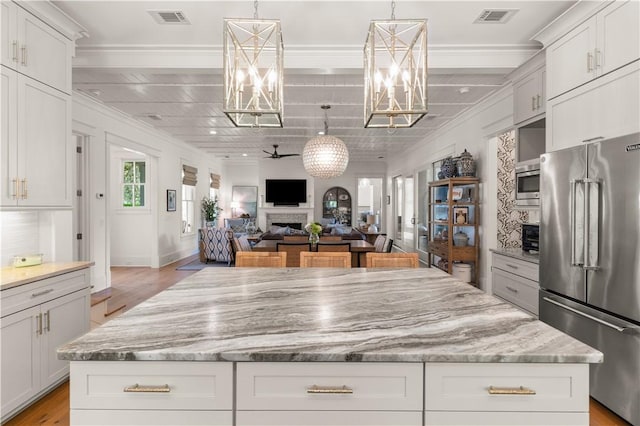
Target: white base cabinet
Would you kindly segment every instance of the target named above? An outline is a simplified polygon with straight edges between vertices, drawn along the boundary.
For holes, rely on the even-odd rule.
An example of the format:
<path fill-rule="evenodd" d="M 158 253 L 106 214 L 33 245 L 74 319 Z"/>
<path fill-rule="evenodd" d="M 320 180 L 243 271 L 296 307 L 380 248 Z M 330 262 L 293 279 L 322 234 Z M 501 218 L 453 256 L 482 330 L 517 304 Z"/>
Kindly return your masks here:
<path fill-rule="evenodd" d="M 250 362 L 74 361 L 71 365 L 71 425 L 119 424 L 138 425 L 166 424 L 197 425 L 203 424 L 248 426 L 283 425 L 309 426 L 328 425 L 450 425 L 515 424 L 589 425 L 589 364 L 457 363 L 379 363 Z M 142 388 L 142 392 L 125 392 L 136 384 Z"/>
<path fill-rule="evenodd" d="M 497 253 L 493 253 L 492 258 L 492 280 L 493 294 L 521 309 L 538 317 L 539 307 L 539 264 L 526 261 L 503 255 Z"/>
<path fill-rule="evenodd" d="M 69 361 L 58 360 L 56 352 L 57 347 L 89 331 L 89 307 L 90 289 L 88 279 L 88 272 L 77 271 L 2 291 L 1 372 L 1 409 L 3 421 L 66 377 L 69 372 Z"/>

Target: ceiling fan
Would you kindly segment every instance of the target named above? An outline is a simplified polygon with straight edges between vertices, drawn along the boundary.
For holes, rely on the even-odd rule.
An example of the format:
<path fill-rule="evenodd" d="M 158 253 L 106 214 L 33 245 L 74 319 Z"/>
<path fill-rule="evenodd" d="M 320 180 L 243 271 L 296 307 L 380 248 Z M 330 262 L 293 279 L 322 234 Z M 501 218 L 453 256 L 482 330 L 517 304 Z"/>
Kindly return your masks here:
<path fill-rule="evenodd" d="M 295 156 L 299 156 L 301 154 L 280 154 L 277 152 L 278 144 L 273 144 L 274 149 L 273 153 L 263 150 L 266 154 L 269 154 L 269 156 L 264 158 L 279 159 L 285 157 Z"/>

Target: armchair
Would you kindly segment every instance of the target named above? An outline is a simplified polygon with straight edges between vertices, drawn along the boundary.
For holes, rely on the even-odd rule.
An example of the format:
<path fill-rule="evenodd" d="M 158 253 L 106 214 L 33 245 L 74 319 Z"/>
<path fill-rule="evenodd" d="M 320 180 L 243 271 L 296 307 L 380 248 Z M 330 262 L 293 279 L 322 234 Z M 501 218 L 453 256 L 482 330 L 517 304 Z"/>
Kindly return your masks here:
<path fill-rule="evenodd" d="M 230 265 L 233 260 L 233 253 L 231 245 L 230 234 L 233 238 L 233 233 L 228 230 L 220 228 L 208 228 L 199 229 L 199 237 L 200 259 L 203 262 L 207 263 L 210 261 L 225 261 Z"/>

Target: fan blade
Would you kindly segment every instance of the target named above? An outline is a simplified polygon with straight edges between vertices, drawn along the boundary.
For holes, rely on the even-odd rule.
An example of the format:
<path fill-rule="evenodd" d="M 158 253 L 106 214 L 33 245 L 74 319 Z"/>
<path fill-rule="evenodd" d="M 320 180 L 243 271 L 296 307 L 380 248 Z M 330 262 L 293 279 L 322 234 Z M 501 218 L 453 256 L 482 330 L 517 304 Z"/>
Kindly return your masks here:
<path fill-rule="evenodd" d="M 274 155 L 272 153 L 265 150 L 263 150 L 263 152 L 269 155 Z"/>
<path fill-rule="evenodd" d="M 285 157 L 294 156 L 298 156 L 301 154 L 280 154 L 279 156 L 280 158 Z"/>

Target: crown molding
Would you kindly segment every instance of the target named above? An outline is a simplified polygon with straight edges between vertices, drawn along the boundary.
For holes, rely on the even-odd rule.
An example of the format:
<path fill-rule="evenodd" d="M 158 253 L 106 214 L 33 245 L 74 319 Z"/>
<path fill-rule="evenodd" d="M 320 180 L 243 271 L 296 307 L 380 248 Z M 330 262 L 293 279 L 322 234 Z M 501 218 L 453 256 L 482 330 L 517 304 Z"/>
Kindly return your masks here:
<path fill-rule="evenodd" d="M 24 9 L 31 13 L 51 26 L 66 37 L 74 41 L 81 38 L 90 36 L 87 29 L 56 6 L 49 1 L 21 1 L 16 3 Z"/>

